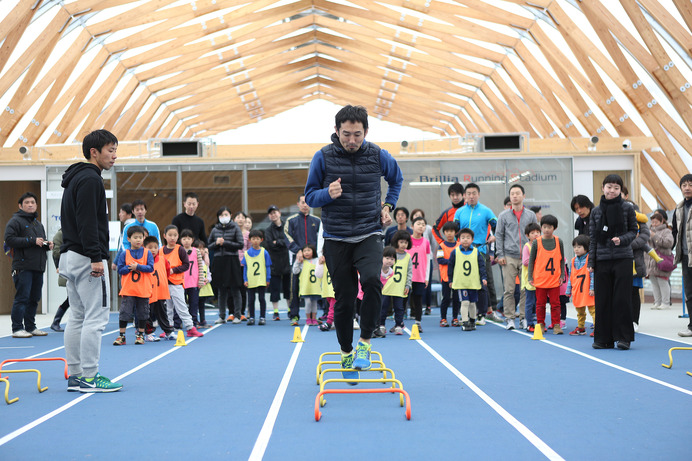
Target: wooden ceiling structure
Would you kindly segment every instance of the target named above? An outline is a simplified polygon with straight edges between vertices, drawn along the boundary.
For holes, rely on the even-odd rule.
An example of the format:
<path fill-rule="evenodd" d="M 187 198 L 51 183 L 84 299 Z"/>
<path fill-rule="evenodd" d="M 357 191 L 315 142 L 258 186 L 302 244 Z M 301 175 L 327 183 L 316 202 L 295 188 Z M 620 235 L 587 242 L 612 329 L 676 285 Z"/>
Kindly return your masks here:
<path fill-rule="evenodd" d="M 0 18 L 0 95 L 8 102 L 0 115 L 0 143 L 7 146 L 71 143 L 84 131 L 105 127 L 124 140 L 206 137 L 262 120 L 315 99 L 366 105 L 370 114 L 384 120 L 448 136 L 494 132 L 526 132 L 532 138 L 601 136 L 654 136 L 660 148 L 640 152 L 642 185 L 666 208 L 674 203 L 666 188 L 688 170 L 685 162 L 692 152 L 692 70 L 692 3 L 688 0 L 347 0 L 187 0 L 183 1 L 81 0 L 2 0 L 4 18 Z"/>

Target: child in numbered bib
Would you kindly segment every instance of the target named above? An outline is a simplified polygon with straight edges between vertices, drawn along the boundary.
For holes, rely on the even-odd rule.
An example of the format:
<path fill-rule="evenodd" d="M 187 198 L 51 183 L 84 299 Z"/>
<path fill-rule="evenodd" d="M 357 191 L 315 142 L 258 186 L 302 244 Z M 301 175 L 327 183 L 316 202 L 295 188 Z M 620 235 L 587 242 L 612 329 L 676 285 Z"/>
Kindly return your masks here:
<path fill-rule="evenodd" d="M 203 274 L 200 270 L 203 264 L 203 259 L 201 254 L 197 248 L 193 246 L 194 240 L 194 233 L 189 229 L 182 229 L 180 236 L 180 243 L 187 254 L 190 265 L 188 269 L 184 274 L 183 285 L 187 304 L 195 327 L 199 326 L 198 314 L 199 308 L 199 290 L 204 284 Z"/>
<path fill-rule="evenodd" d="M 535 331 L 536 303 L 536 290 L 534 286 L 528 283 L 528 268 L 530 260 L 531 247 L 534 241 L 540 237 L 541 233 L 541 227 L 536 223 L 529 223 L 525 228 L 524 232 L 529 241 L 524 245 L 522 252 L 521 290 L 525 290 L 525 317 L 527 325 L 527 329 L 530 333 Z"/>
<path fill-rule="evenodd" d="M 170 267 L 169 262 L 159 253 L 159 243 L 157 238 L 153 236 L 149 236 L 144 239 L 144 245 L 154 256 L 154 270 L 152 274 L 152 284 L 153 282 L 152 294 L 149 300 L 150 320 L 153 325 L 155 320 L 163 331 L 159 338 L 155 338 L 153 334 L 145 336 L 145 340 L 150 341 L 155 341 L 159 339 L 169 339 L 176 340 L 176 336 L 173 328 L 168 321 L 166 302 L 170 302 L 170 295 L 168 287 L 167 275 Z"/>
<path fill-rule="evenodd" d="M 247 325 L 251 326 L 255 324 L 255 299 L 259 297 L 260 313 L 258 325 L 265 325 L 266 309 L 266 302 L 265 295 L 267 286 L 270 284 L 272 262 L 268 251 L 261 246 L 264 235 L 262 231 L 256 229 L 249 232 L 249 239 L 250 247 L 244 253 L 241 264 L 243 268 L 244 285 L 247 289 L 249 316 L 247 320 Z"/>
<path fill-rule="evenodd" d="M 320 281 L 317 277 L 316 272 L 316 268 L 318 263 L 317 252 L 315 245 L 308 244 L 301 250 L 302 258 L 297 258 L 293 265 L 293 274 L 299 274 L 299 296 L 305 300 L 306 325 L 318 325 L 317 316 L 318 300 L 320 299 L 322 290 Z"/>
<path fill-rule="evenodd" d="M 132 321 L 135 314 L 137 319 L 135 344 L 145 344 L 144 334 L 146 323 L 149 318 L 149 300 L 152 295 L 153 284 L 154 260 L 153 256 L 143 245 L 145 230 L 142 226 L 130 226 L 127 231 L 127 238 L 131 247 L 120 253 L 116 262 L 118 272 L 121 276 L 121 283 L 122 287 L 119 294 L 122 298 L 119 310 L 119 335 L 112 345 L 118 346 L 126 344 L 125 333 L 128 323 Z"/>
<path fill-rule="evenodd" d="M 588 236 L 584 235 L 579 235 L 574 239 L 572 243 L 575 255 L 570 264 L 571 268 L 567 289 L 567 296 L 571 296 L 573 304 L 577 312 L 577 316 L 578 324 L 574 331 L 570 332 L 570 335 L 586 335 L 585 325 L 586 313 L 587 308 L 594 323 L 595 321 L 594 279 L 588 269 L 588 263 L 590 244 L 590 240 Z M 592 331 L 591 336 L 595 336 Z"/>
<path fill-rule="evenodd" d="M 473 246 L 474 232 L 467 227 L 459 231 L 459 239 L 460 245 L 450 254 L 448 268 L 449 285 L 451 289 L 457 290 L 461 303 L 462 331 L 472 331 L 476 329 L 477 303 L 480 290 L 487 285 L 487 275 L 485 267 L 485 256 Z"/>
<path fill-rule="evenodd" d="M 528 271 L 528 283 L 536 288 L 536 313 L 537 321 L 545 332 L 546 306 L 548 296 L 550 300 L 550 308 L 551 320 L 554 335 L 563 334 L 560 322 L 561 306 L 559 302 L 560 298 L 560 287 L 565 277 L 565 260 L 563 243 L 558 237 L 553 235 L 558 225 L 558 219 L 552 215 L 546 215 L 541 218 L 541 238 L 536 239 L 532 244 Z"/>
<path fill-rule="evenodd" d="M 321 331 L 329 331 L 333 329 L 334 310 L 334 306 L 336 302 L 334 290 L 329 272 L 326 266 L 325 257 L 321 256 L 318 261 L 318 264 L 316 268 L 316 275 L 318 279 L 321 279 L 321 284 L 322 290 L 321 294 L 323 302 L 327 303 L 328 310 L 325 322 L 319 325 Z"/>
<path fill-rule="evenodd" d="M 412 284 L 410 300 L 411 306 L 411 314 L 419 328 L 419 332 L 423 331 L 421 326 L 422 312 L 422 298 L 429 283 L 429 262 L 431 259 L 431 250 L 429 241 L 423 237 L 427 223 L 424 217 L 419 217 L 414 220 L 412 225 L 413 231 L 411 238 L 411 248 L 407 250 L 410 255 L 413 268 L 412 279 Z"/>
<path fill-rule="evenodd" d="M 410 277 L 411 271 L 411 257 L 406 251 L 410 241 L 405 238 L 404 234 L 408 235 L 408 231 L 397 231 L 392 238 L 391 243 L 397 246 L 396 250 L 393 246 L 384 247 L 383 260 L 380 277 L 383 285 L 382 292 L 382 305 L 380 317 L 380 326 L 375 332 L 375 337 L 385 337 L 386 333 L 385 323 L 390 303 L 393 307 L 395 324 L 392 331 L 397 335 L 403 335 L 404 300 L 410 291 L 411 281 Z"/>

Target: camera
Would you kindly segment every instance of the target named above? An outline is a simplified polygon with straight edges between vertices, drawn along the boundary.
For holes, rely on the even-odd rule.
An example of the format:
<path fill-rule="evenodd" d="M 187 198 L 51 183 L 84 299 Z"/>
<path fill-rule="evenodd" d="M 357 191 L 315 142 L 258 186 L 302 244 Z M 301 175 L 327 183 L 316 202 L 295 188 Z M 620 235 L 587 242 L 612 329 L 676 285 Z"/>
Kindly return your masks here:
<path fill-rule="evenodd" d="M 48 247 L 49 246 L 49 242 L 48 241 L 44 241 L 43 244 L 44 247 Z"/>
<path fill-rule="evenodd" d="M 632 145 L 630 140 L 629 139 L 625 139 L 622 143 L 622 148 L 628 150 L 626 149 L 631 149 Z"/>

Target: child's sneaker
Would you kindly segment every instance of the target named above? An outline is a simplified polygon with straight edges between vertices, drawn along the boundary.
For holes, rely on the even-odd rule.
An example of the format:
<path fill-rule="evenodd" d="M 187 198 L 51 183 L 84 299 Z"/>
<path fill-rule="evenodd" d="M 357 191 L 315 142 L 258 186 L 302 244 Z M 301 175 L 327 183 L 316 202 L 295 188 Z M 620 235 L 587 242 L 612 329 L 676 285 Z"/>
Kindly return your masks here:
<path fill-rule="evenodd" d="M 239 318 L 234 318 L 231 322 L 231 323 L 236 324 L 238 324 L 242 322 L 243 321 Z"/>
<path fill-rule="evenodd" d="M 255 324 L 255 322 L 254 318 L 250 317 L 251 318 L 247 319 L 247 326 L 251 326 Z"/>
<path fill-rule="evenodd" d="M 386 330 L 385 326 L 381 326 L 377 328 L 376 328 L 373 333 L 373 337 L 379 338 L 383 338 L 386 337 Z"/>
<path fill-rule="evenodd" d="M 554 325 L 555 324 L 551 324 L 546 328 L 549 329 L 553 329 Z"/>
<path fill-rule="evenodd" d="M 145 341 L 148 342 L 157 342 L 161 340 L 155 336 L 152 334 L 149 334 L 145 336 Z"/>
<path fill-rule="evenodd" d="M 431 309 L 430 307 L 426 307 L 424 313 L 424 315 L 431 315 Z"/>
<path fill-rule="evenodd" d="M 478 325 L 482 326 L 486 324 L 486 321 L 484 316 L 480 317 L 479 317 L 476 323 Z"/>
<path fill-rule="evenodd" d="M 299 318 L 297 317 L 292 317 L 290 325 L 293 326 L 298 326 L 299 324 Z"/>
<path fill-rule="evenodd" d="M 460 322 L 459 321 L 457 318 L 454 318 L 452 321 L 452 327 L 458 327 L 460 326 Z"/>
<path fill-rule="evenodd" d="M 356 349 L 355 358 L 353 362 L 353 368 L 359 370 L 366 371 L 371 368 L 370 354 L 371 356 L 371 345 L 363 342 L 359 341 Z"/>
<path fill-rule="evenodd" d="M 535 330 L 535 326 L 532 324 L 528 326 L 527 331 L 531 333 L 533 333 Z"/>
<path fill-rule="evenodd" d="M 241 323 L 242 321 L 246 321 L 248 320 L 245 315 L 241 315 L 241 319 L 240 317 Z"/>
<path fill-rule="evenodd" d="M 440 322 L 440 327 L 449 327 L 449 325 L 446 319 L 441 319 Z"/>
<path fill-rule="evenodd" d="M 555 335 L 559 335 L 563 334 L 563 331 L 559 324 L 554 324 L 553 327 L 553 334 Z"/>
<path fill-rule="evenodd" d="M 172 331 L 168 336 L 168 340 L 173 341 L 177 341 L 177 335 L 176 331 Z"/>
<path fill-rule="evenodd" d="M 464 321 L 466 322 L 462 322 L 462 331 L 470 331 L 470 325 L 468 321 Z"/>
<path fill-rule="evenodd" d="M 280 317 L 278 312 L 274 312 L 273 315 L 273 321 L 280 321 Z"/>
<path fill-rule="evenodd" d="M 415 322 L 418 327 L 418 329 L 419 333 L 423 333 L 423 331 L 422 326 L 420 322 Z"/>
<path fill-rule="evenodd" d="M 143 334 L 137 334 L 135 338 L 135 345 L 142 345 L 145 343 L 144 336 Z"/>
<path fill-rule="evenodd" d="M 80 379 L 80 386 L 79 391 L 83 393 L 91 393 L 112 392 L 119 391 L 123 386 L 119 383 L 113 383 L 107 378 L 97 373 L 94 378 L 84 378 Z"/>
<path fill-rule="evenodd" d="M 520 319 L 520 327 L 522 330 L 526 330 L 527 328 L 527 322 L 525 318 L 521 318 L 523 319 Z"/>
<path fill-rule="evenodd" d="M 330 331 L 332 324 L 328 322 L 327 322 L 320 324 L 319 329 L 322 331 Z"/>
<path fill-rule="evenodd" d="M 566 327 L 566 322 L 564 320 L 560 320 L 560 327 L 563 329 L 567 328 Z"/>
<path fill-rule="evenodd" d="M 113 343 L 114 346 L 117 346 L 126 345 L 126 339 L 124 335 L 119 335 Z"/>
<path fill-rule="evenodd" d="M 592 337 L 594 337 L 594 332 L 591 332 L 589 336 Z"/>
<path fill-rule="evenodd" d="M 258 324 L 259 325 L 265 325 L 266 323 L 266 322 L 265 318 L 260 318 Z"/>
<path fill-rule="evenodd" d="M 219 318 L 213 323 L 216 325 L 221 324 L 225 324 L 226 322 L 227 321 L 223 318 Z"/>
<path fill-rule="evenodd" d="M 202 337 L 204 336 L 203 333 L 199 332 L 194 326 L 188 330 L 187 331 L 187 336 L 190 337 Z"/>
<path fill-rule="evenodd" d="M 397 335 L 403 335 L 403 328 L 400 326 L 395 326 L 394 329 L 394 334 Z"/>
<path fill-rule="evenodd" d="M 351 352 L 347 354 L 341 353 L 341 369 L 353 369 L 353 364 L 355 357 L 355 351 L 352 350 Z M 344 379 L 359 379 L 359 371 L 342 371 L 342 375 Z M 357 385 L 357 382 L 348 382 L 349 385 Z"/>
<path fill-rule="evenodd" d="M 586 335 L 586 333 L 585 328 L 582 328 L 576 327 L 573 331 L 568 334 L 573 335 Z"/>
<path fill-rule="evenodd" d="M 470 324 L 471 331 L 476 330 L 476 319 L 471 318 L 469 321 L 469 326 Z"/>

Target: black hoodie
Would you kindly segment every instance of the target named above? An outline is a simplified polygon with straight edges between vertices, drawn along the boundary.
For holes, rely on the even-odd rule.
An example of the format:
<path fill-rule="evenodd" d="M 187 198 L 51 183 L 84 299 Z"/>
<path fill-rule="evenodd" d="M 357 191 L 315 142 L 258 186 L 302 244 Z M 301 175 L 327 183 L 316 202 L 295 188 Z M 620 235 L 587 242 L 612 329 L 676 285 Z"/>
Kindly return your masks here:
<path fill-rule="evenodd" d="M 71 250 L 89 258 L 93 262 L 100 262 L 108 258 L 109 238 L 108 208 L 101 171 L 96 165 L 86 162 L 72 164 L 63 174 L 62 185 L 64 190 L 61 207 L 61 225 L 63 233 L 63 242 L 60 252 L 64 253 Z"/>

